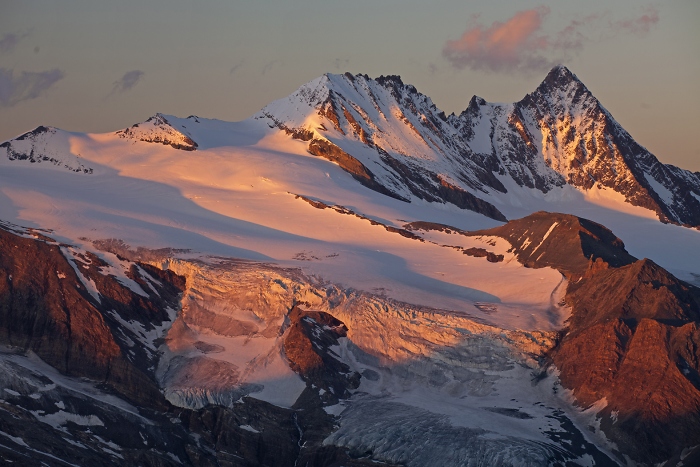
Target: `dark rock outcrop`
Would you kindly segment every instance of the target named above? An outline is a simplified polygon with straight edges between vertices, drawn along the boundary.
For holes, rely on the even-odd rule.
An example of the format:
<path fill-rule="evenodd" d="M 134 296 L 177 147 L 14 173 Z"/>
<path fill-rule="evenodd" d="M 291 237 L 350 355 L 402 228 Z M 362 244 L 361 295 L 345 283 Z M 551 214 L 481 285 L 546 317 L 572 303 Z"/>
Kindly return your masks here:
<path fill-rule="evenodd" d="M 320 139 L 313 139 L 309 142 L 308 149 L 309 153 L 336 163 L 344 170 L 350 174 L 363 185 L 373 190 L 399 200 L 406 201 L 406 199 L 398 195 L 377 182 L 373 173 L 359 161 L 332 143 L 328 141 Z"/>
<path fill-rule="evenodd" d="M 0 343 L 35 352 L 41 359 L 68 375 L 82 376 L 103 382 L 128 399 L 155 406 L 163 406 L 164 401 L 157 387 L 147 374 L 154 358 L 133 343 L 139 340 L 133 335 L 132 345 L 127 344 L 128 330 L 115 336 L 110 326 L 116 321 L 136 320 L 148 329 L 169 319 L 165 307 L 170 306 L 176 309 L 184 282 L 175 276 L 145 265 L 139 266 L 162 279 L 169 279 L 158 289 L 143 288 L 151 293 L 145 297 L 135 293 L 112 276 L 102 274 L 99 270 L 107 265 L 90 253 L 69 261 L 64 253 L 69 247 L 51 241 L 47 238 L 28 238 L 0 228 Z M 146 279 L 134 265 L 131 271 L 132 276 L 145 285 Z M 92 295 L 87 288 L 95 286 L 99 299 Z M 158 288 L 159 281 L 153 281 L 150 286 Z"/>
<path fill-rule="evenodd" d="M 321 311 L 305 310 L 296 304 L 289 313 L 290 326 L 284 341 L 284 351 L 292 369 L 319 392 L 321 400 L 330 404 L 337 403 L 339 398 L 346 398 L 350 395 L 349 390 L 356 389 L 360 382 L 360 374 L 354 372 L 344 363 L 332 348 L 339 345 L 338 339 L 347 335 L 347 328 L 343 323 L 329 314 Z"/>
<path fill-rule="evenodd" d="M 508 240 L 512 246 L 511 250 L 523 265 L 534 268 L 549 267 L 557 269 L 568 277 L 576 279 L 592 270 L 623 266 L 636 260 L 626 250 L 623 242 L 604 226 L 586 219 L 571 215 L 545 212 L 538 212 L 523 218 L 511 221 L 501 226 L 487 230 L 470 232 L 469 235 L 494 235 Z"/>
<path fill-rule="evenodd" d="M 485 257 L 489 262 L 496 263 L 504 261 L 504 255 L 500 254 L 496 254 L 487 250 L 483 248 L 472 247 L 472 248 L 463 249 L 462 252 L 466 255 L 476 257 Z"/>
<path fill-rule="evenodd" d="M 399 234 L 400 235 L 407 238 L 420 241 L 424 241 L 422 237 L 413 233 L 407 229 L 398 228 L 388 225 L 382 223 L 357 213 L 343 206 L 333 205 L 329 205 L 319 201 L 317 201 L 301 195 L 295 195 L 295 198 L 301 199 L 318 209 L 331 209 L 341 214 L 353 216 L 367 221 L 372 225 L 377 225 L 383 227 L 386 231 Z"/>

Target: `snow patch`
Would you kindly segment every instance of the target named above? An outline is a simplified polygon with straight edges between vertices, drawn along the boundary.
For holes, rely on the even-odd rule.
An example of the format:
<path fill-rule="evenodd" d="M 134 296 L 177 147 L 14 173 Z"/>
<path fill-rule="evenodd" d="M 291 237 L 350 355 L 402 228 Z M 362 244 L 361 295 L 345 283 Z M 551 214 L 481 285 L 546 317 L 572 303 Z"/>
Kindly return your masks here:
<path fill-rule="evenodd" d="M 4 436 L 4 437 L 8 438 L 15 443 L 21 446 L 28 448 L 31 447 L 20 437 L 16 437 L 2 431 L 0 431 L 0 435 Z"/>
<path fill-rule="evenodd" d="M 239 429 L 240 428 L 247 431 L 255 433 L 259 433 L 261 432 L 257 430 L 251 426 L 246 424 L 247 425 L 239 425 Z"/>
<path fill-rule="evenodd" d="M 543 237 L 541 241 L 533 250 L 531 254 L 534 254 L 544 242 L 558 224 L 558 222 L 554 222 L 550 228 L 548 230 Z"/>
<path fill-rule="evenodd" d="M 78 266 L 77 262 L 85 263 L 85 261 L 77 257 L 76 253 L 73 249 L 62 246 L 60 248 L 62 253 L 74 270 L 78 278 L 85 288 L 88 293 L 99 303 L 101 303 L 100 295 L 95 283 L 91 278 L 87 277 L 83 274 Z"/>
<path fill-rule="evenodd" d="M 674 200 L 674 196 L 672 192 L 658 181 L 652 176 L 644 171 L 644 176 L 646 180 L 654 191 L 668 207 L 673 206 Z"/>
<path fill-rule="evenodd" d="M 38 420 L 51 426 L 54 428 L 59 429 L 64 425 L 70 422 L 83 426 L 104 426 L 104 424 L 96 415 L 89 415 L 85 416 L 59 410 L 58 412 L 51 414 L 41 414 L 40 411 L 33 411 L 31 412 Z"/>

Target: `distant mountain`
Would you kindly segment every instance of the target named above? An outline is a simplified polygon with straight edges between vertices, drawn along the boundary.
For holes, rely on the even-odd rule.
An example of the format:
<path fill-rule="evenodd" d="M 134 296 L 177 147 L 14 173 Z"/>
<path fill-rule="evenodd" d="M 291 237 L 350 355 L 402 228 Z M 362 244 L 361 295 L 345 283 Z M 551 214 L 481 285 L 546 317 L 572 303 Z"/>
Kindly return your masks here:
<path fill-rule="evenodd" d="M 72 154 L 68 140 L 69 133 L 52 127 L 40 126 L 34 129 L 0 145 L 0 151 L 5 150 L 8 161 L 25 161 L 29 163 L 46 165 L 61 169 L 65 169 L 75 172 L 89 174 L 93 172 L 92 168 L 85 166 L 79 154 Z"/>
<path fill-rule="evenodd" d="M 173 127 L 165 116 L 159 113 L 140 124 L 135 124 L 128 128 L 115 132 L 120 138 L 131 139 L 146 142 L 158 143 L 171 146 L 172 148 L 190 151 L 196 150 L 198 144 L 189 137 L 185 128 L 177 129 Z"/>

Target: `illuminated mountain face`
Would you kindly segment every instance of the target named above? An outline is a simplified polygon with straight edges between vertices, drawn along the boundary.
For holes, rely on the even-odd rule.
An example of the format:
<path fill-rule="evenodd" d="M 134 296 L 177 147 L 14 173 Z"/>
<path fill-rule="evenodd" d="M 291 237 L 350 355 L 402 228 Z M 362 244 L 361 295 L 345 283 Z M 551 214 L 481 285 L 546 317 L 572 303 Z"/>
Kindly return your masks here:
<path fill-rule="evenodd" d="M 347 166 L 331 153 L 342 154 L 364 168 L 360 181 L 371 181 L 370 188 L 403 199 L 415 198 L 447 202 L 502 220 L 491 196 L 507 192 L 511 185 L 534 188 L 544 193 L 567 184 L 585 191 L 597 188 L 609 189 L 622 195 L 628 203 L 655 211 L 661 221 L 693 226 L 700 226 L 700 178 L 698 174 L 660 163 L 653 155 L 635 142 L 574 74 L 564 67 L 555 67 L 536 90 L 515 104 L 491 104 L 474 95 L 466 110 L 459 115 L 446 116 L 425 96 L 396 76 L 381 77 L 375 80 L 363 75 L 326 75 L 303 86 L 295 93 L 264 108 L 256 117 L 266 119 L 295 138 L 309 142 L 309 152 L 336 162 L 357 176 L 357 170 Z"/>

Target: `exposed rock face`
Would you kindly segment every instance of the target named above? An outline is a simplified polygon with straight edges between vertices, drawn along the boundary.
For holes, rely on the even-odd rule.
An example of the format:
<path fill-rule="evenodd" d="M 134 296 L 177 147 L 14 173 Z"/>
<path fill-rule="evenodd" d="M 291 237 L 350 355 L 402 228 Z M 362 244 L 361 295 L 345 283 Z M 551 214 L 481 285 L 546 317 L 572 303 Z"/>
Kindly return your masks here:
<path fill-rule="evenodd" d="M 184 411 L 182 418 L 186 429 L 201 436 L 204 441 L 215 451 L 216 465 L 273 466 L 293 465 L 300 449 L 299 442 L 300 437 L 291 410 L 279 408 L 253 399 L 247 399 L 245 403 L 233 410 L 218 406 L 207 407 L 197 412 Z"/>
<path fill-rule="evenodd" d="M 573 309 L 566 333 L 550 355 L 559 372 L 563 386 L 572 390 L 578 404 L 584 408 L 603 401 L 598 414 L 601 429 L 620 451 L 638 463 L 656 463 L 679 457 L 683 451 L 700 444 L 700 304 L 700 290 L 679 280 L 649 259 L 636 260 L 626 252 L 621 241 L 604 226 L 573 216 L 540 212 L 493 229 L 470 233 L 502 236 L 510 242 L 519 261 L 532 267 L 554 267 L 571 277 L 564 300 Z"/>
<path fill-rule="evenodd" d="M 201 444 L 184 429 L 177 414 L 154 411 L 148 407 L 131 405 L 84 379 L 64 376 L 31 354 L 24 356 L 20 353 L 3 349 L 0 353 L 0 432 L 0 465 L 97 465 L 114 466 L 129 465 L 160 466 L 191 465 L 190 454 L 199 461 L 197 465 L 216 465 L 208 444 Z"/>
<path fill-rule="evenodd" d="M 553 361 L 561 371 L 562 383 L 573 390 L 578 402 L 585 406 L 605 398 L 607 404 L 598 415 L 602 417 L 601 427 L 608 437 L 634 460 L 644 462 L 661 462 L 700 442 L 700 346 L 700 290 L 681 282 L 650 260 L 641 260 L 627 266 L 601 271 L 570 285 L 566 298 L 573 308 L 569 331 L 553 354 Z"/>
<path fill-rule="evenodd" d="M 348 154 L 337 146 L 325 140 L 318 139 L 314 139 L 309 142 L 308 151 L 315 156 L 322 157 L 338 164 L 344 170 L 349 173 L 357 180 L 365 186 L 373 190 L 400 200 L 406 200 L 377 182 L 376 182 L 374 174 L 355 158 Z"/>
<path fill-rule="evenodd" d="M 631 325 L 642 319 L 651 319 L 671 325 L 682 325 L 692 321 L 700 321 L 700 309 L 698 289 L 677 279 L 664 269 L 647 259 L 643 259 L 623 267 L 599 271 L 574 283 L 570 283 L 567 296 L 575 305 L 576 312 L 571 319 L 571 327 L 581 329 L 596 323 L 616 319 L 626 320 Z"/>
<path fill-rule="evenodd" d="M 511 221 L 502 226 L 482 231 L 470 232 L 469 235 L 492 235 L 501 237 L 509 241 L 512 246 L 512 251 L 521 263 L 529 267 L 551 267 L 559 270 L 570 278 L 579 278 L 592 270 L 623 266 L 636 260 L 625 250 L 624 243 L 605 227 L 589 220 L 571 215 L 543 212 L 538 212 L 520 219 Z"/>
<path fill-rule="evenodd" d="M 350 396 L 349 390 L 355 389 L 359 386 L 360 374 L 351 370 L 331 348 L 339 345 L 338 339 L 347 335 L 347 328 L 343 323 L 329 314 L 324 312 L 303 309 L 296 305 L 289 313 L 290 328 L 284 342 L 284 351 L 292 369 L 298 373 L 309 384 L 322 389 L 321 399 L 326 403 L 337 403 L 338 398 L 346 398 Z"/>
<path fill-rule="evenodd" d="M 506 193 L 505 181 L 544 192 L 569 184 L 582 190 L 606 188 L 622 194 L 628 203 L 655 211 L 661 221 L 697 227 L 700 223 L 700 174 L 661 163 L 629 135 L 574 74 L 563 66 L 553 68 L 535 91 L 514 104 L 492 104 L 474 95 L 465 111 L 458 115 L 446 116 L 425 96 L 396 76 L 383 76 L 374 80 L 365 75 L 326 75 L 303 86 L 289 97 L 268 105 L 255 118 L 268 120 L 294 138 L 310 142 L 310 152 L 337 161 L 330 151 L 318 151 L 319 143 L 339 148 L 346 160 L 355 159 L 371 177 L 371 185 L 351 167 L 343 167 L 371 189 L 402 199 L 416 198 L 434 202 L 448 202 L 499 220 L 505 220 L 502 214 L 489 200 L 489 194 Z"/>
<path fill-rule="evenodd" d="M 152 369 L 154 354 L 147 349 L 133 344 L 141 340 L 134 330 L 126 329 L 118 335 L 113 334 L 111 327 L 117 322 L 137 323 L 145 332 L 170 319 L 165 307 L 176 307 L 183 282 L 177 280 L 173 274 L 159 271 L 147 266 L 133 266 L 129 271 L 136 283 L 144 284 L 143 295 L 139 295 L 112 276 L 102 274 L 99 270 L 108 265 L 89 253 L 72 255 L 69 246 L 58 244 L 45 237 L 41 239 L 28 238 L 0 228 L 0 316 L 0 341 L 5 344 L 33 351 L 43 360 L 68 375 L 83 376 L 102 381 L 129 399 L 150 404 L 162 404 L 163 400 L 157 388 L 147 375 Z M 165 282 L 155 280 L 145 269 Z"/>
<path fill-rule="evenodd" d="M 117 135 L 126 139 L 133 139 L 139 141 L 157 143 L 170 146 L 176 149 L 187 151 L 193 151 L 197 149 L 198 145 L 190 136 L 184 128 L 176 129 L 162 114 L 158 113 L 144 122 L 135 124 L 128 128 L 116 132 Z"/>
<path fill-rule="evenodd" d="M 610 188 L 623 195 L 630 204 L 654 210 L 662 221 L 695 226 L 700 225 L 700 198 L 691 194 L 700 194 L 700 178 L 698 174 L 660 163 L 656 157 L 637 143 L 614 119 L 578 78 L 565 67 L 555 67 L 536 90 L 514 105 L 510 119 L 524 141 L 533 141 L 531 146 L 539 150 L 539 157 L 543 156 L 547 165 L 563 176 L 567 183 L 585 189 L 598 185 Z"/>

